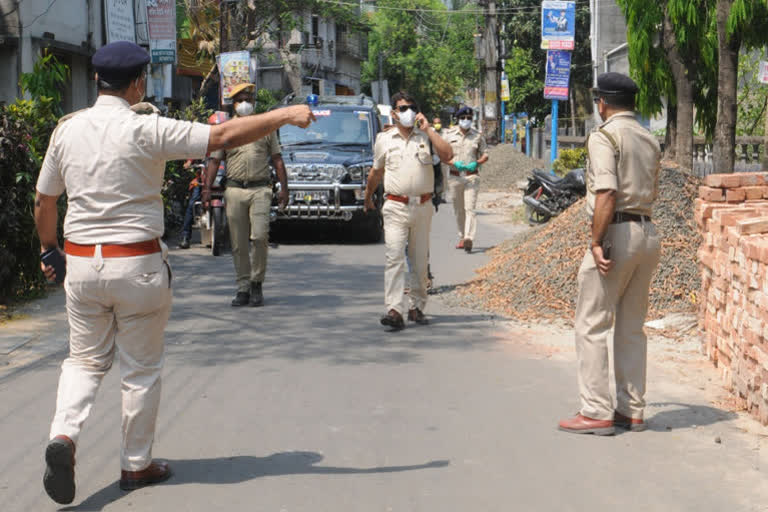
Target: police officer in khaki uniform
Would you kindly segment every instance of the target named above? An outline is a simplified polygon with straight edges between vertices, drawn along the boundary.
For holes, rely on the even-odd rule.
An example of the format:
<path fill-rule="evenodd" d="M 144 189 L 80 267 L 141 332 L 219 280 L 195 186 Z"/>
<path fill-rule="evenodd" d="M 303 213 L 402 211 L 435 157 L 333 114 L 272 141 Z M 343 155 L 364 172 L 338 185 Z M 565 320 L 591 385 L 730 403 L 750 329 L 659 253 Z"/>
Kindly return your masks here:
<path fill-rule="evenodd" d="M 472 127 L 472 110 L 468 107 L 464 106 L 457 111 L 455 115 L 459 124 L 448 129 L 441 135 L 452 147 L 454 154 L 453 160 L 448 167 L 448 183 L 458 230 L 459 240 L 456 248 L 471 252 L 476 234 L 477 222 L 476 208 L 480 183 L 479 174 L 480 166 L 488 161 L 486 140 L 481 133 Z"/>
<path fill-rule="evenodd" d="M 98 388 L 117 354 L 120 360 L 122 387 L 121 489 L 132 490 L 170 478 L 169 465 L 152 460 L 152 447 L 159 404 L 164 350 L 163 336 L 171 308 L 171 270 L 166 260 L 167 248 L 159 239 L 164 230 L 161 192 L 166 160 L 203 158 L 208 151 L 241 145 L 263 137 L 286 123 L 307 126 L 314 117 L 305 105 L 214 126 L 174 120 L 154 115 L 139 115 L 129 108 L 142 100 L 146 90 L 146 67 L 150 59 L 145 49 L 123 40 L 100 48 L 92 58 L 100 95 L 92 108 L 77 113 L 54 129 L 38 180 L 35 204 L 35 219 L 42 251 L 55 250 L 64 260 L 67 308 L 70 331 L 70 353 L 62 365 L 55 412 L 45 453 L 46 469 L 43 481 L 46 492 L 56 503 L 71 503 L 75 494 L 74 464 L 77 439 L 94 403 Z M 66 191 L 68 200 L 64 229 L 64 253 L 59 248 L 57 236 L 57 198 Z M 40 265 L 49 281 L 57 278 L 54 266 Z"/>
<path fill-rule="evenodd" d="M 451 148 L 430 125 L 409 94 L 401 90 L 392 97 L 392 115 L 397 127 L 379 134 L 374 145 L 374 161 L 369 175 L 365 193 L 365 211 L 376 208 L 371 197 L 383 178 L 385 203 L 382 210 L 386 246 L 385 301 L 388 313 L 381 319 L 381 324 L 389 327 L 393 330 L 402 330 L 405 325 L 403 315 L 406 310 L 405 286 L 406 266 L 406 246 L 411 271 L 410 288 L 408 296 L 408 320 L 421 324 L 429 323 L 423 313 L 427 298 L 429 240 L 432 214 L 432 197 L 434 186 L 433 156 L 430 147 L 434 148 L 441 161 L 448 162 L 453 157 Z"/>
<path fill-rule="evenodd" d="M 246 306 L 263 306 L 262 284 L 265 277 L 268 249 L 269 227 L 269 217 L 272 199 L 272 184 L 269 163 L 271 158 L 280 184 L 279 207 L 284 207 L 288 201 L 288 190 L 286 172 L 276 132 L 247 145 L 213 153 L 209 159 L 202 197 L 204 203 L 210 200 L 210 189 L 222 159 L 227 161 L 227 178 L 224 196 L 237 284 L 236 296 L 231 303 L 232 307 Z M 234 110 L 237 117 L 251 116 L 254 108 L 253 100 L 254 84 L 246 83 L 233 87 L 232 94 Z"/>
<path fill-rule="evenodd" d="M 616 426 L 636 431 L 644 430 L 647 341 L 643 329 L 647 312 L 650 283 L 660 257 L 660 238 L 651 218 L 653 204 L 657 196 L 660 165 L 660 148 L 658 142 L 636 119 L 633 111 L 637 86 L 629 77 L 615 72 L 599 75 L 594 95 L 603 123 L 588 137 L 587 212 L 592 219 L 590 248 L 585 255 L 578 274 L 579 292 L 576 308 L 575 331 L 581 410 L 575 417 L 560 421 L 559 428 L 567 432 L 612 435 Z M 615 407 L 609 389 L 608 344 L 612 328 L 616 387 Z"/>

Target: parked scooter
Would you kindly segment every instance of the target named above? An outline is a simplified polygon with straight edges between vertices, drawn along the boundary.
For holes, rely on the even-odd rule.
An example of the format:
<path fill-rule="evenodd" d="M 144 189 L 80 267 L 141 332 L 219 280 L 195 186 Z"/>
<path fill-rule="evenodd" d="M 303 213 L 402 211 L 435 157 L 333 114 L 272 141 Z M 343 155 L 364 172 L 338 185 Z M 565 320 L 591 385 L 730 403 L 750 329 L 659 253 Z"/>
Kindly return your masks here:
<path fill-rule="evenodd" d="M 578 200 L 586 195 L 586 185 L 584 169 L 572 169 L 562 178 L 539 169 L 534 169 L 524 193 L 523 201 L 525 205 L 528 219 L 531 224 L 542 224 L 547 222 L 553 217 L 558 215 Z"/>

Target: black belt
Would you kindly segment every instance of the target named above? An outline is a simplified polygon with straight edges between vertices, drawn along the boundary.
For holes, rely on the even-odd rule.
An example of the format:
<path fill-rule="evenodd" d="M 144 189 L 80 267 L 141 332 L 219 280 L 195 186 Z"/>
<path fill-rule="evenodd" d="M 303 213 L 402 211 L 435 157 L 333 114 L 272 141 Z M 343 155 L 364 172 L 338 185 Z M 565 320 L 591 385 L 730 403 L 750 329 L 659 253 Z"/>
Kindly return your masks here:
<path fill-rule="evenodd" d="M 640 215 L 631 213 L 623 212 L 615 212 L 611 223 L 613 224 L 627 222 L 650 222 L 651 220 L 650 216 L 644 215 Z"/>
<path fill-rule="evenodd" d="M 242 189 L 253 188 L 271 186 L 271 181 L 267 180 L 255 181 L 242 181 L 229 178 L 226 181 L 226 187 L 244 188 Z"/>

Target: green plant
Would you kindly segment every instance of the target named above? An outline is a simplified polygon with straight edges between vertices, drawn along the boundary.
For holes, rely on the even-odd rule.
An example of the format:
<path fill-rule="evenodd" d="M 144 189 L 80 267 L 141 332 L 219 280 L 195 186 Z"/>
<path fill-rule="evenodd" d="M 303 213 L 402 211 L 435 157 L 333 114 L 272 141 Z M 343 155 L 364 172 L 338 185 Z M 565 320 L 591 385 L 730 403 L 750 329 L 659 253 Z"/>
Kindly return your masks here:
<path fill-rule="evenodd" d="M 273 92 L 267 89 L 259 89 L 256 94 L 256 98 L 255 102 L 254 111 L 256 114 L 266 112 L 270 108 L 275 105 L 279 102 L 278 98 L 275 96 Z"/>
<path fill-rule="evenodd" d="M 573 149 L 563 149 L 559 151 L 559 156 L 553 163 L 553 169 L 557 174 L 564 175 L 568 170 L 585 167 L 586 163 L 587 152 L 585 148 L 575 148 Z"/>
<path fill-rule="evenodd" d="M 32 72 L 21 74 L 19 84 L 24 94 L 29 93 L 31 97 L 36 99 L 49 98 L 53 100 L 56 112 L 61 115 L 60 104 L 62 99 L 60 89 L 68 80 L 70 71 L 68 66 L 58 61 L 52 54 L 41 56 L 34 64 Z"/>

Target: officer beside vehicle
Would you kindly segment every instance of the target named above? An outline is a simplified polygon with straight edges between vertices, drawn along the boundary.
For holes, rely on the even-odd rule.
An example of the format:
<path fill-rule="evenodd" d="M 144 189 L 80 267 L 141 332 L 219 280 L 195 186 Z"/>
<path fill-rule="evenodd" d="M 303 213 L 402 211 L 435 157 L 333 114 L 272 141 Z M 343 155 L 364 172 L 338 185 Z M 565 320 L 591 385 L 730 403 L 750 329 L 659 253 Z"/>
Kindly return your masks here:
<path fill-rule="evenodd" d="M 171 269 L 167 262 L 167 247 L 160 240 L 164 230 L 161 192 L 166 160 L 202 159 L 208 151 L 245 144 L 268 134 L 287 123 L 308 126 L 314 116 L 306 106 L 298 106 L 215 127 L 133 112 L 129 107 L 142 101 L 146 90 L 146 67 L 150 59 L 146 51 L 134 43 L 120 41 L 101 47 L 92 58 L 99 94 L 94 106 L 71 116 L 54 129 L 37 182 L 34 215 L 43 255 L 56 257 L 40 265 L 48 280 L 64 280 L 69 327 L 69 355 L 62 364 L 56 407 L 45 452 L 46 470 L 42 481 L 47 494 L 59 504 L 71 503 L 75 495 L 75 447 L 102 380 L 117 354 L 120 360 L 122 387 L 121 464 L 120 488 L 130 490 L 161 482 L 172 476 L 167 464 L 152 460 L 152 448 L 161 390 L 161 377 L 164 355 L 164 331 L 171 309 Z M 57 233 L 57 199 L 65 190 L 68 198 L 64 229 L 64 253 L 59 248 Z"/>
<path fill-rule="evenodd" d="M 451 145 L 454 155 L 448 170 L 448 190 L 451 197 L 458 230 L 459 239 L 456 249 L 464 249 L 468 254 L 472 250 L 477 228 L 477 215 L 476 210 L 480 181 L 479 174 L 480 166 L 488 161 L 487 147 L 485 139 L 481 133 L 472 127 L 472 110 L 465 105 L 454 114 L 459 124 L 447 129 L 442 133 L 442 137 Z"/>
<path fill-rule="evenodd" d="M 434 184 L 434 176 L 432 148 L 443 162 L 449 162 L 453 155 L 450 145 L 442 139 L 419 110 L 413 98 L 408 93 L 401 91 L 392 96 L 392 113 L 396 128 L 380 133 L 374 146 L 374 161 L 368 179 L 365 192 L 365 208 L 370 211 L 376 207 L 371 197 L 383 178 L 385 203 L 382 208 L 386 248 L 385 299 L 387 314 L 381 318 L 381 324 L 398 331 L 405 327 L 403 316 L 406 310 L 405 282 L 406 278 L 406 249 L 411 278 L 407 302 L 408 319 L 419 324 L 429 323 L 423 312 L 427 299 L 428 259 Z"/>
<path fill-rule="evenodd" d="M 280 185 L 279 207 L 283 209 L 288 202 L 288 188 L 286 172 L 277 135 L 274 131 L 268 136 L 249 144 L 212 153 L 208 161 L 202 196 L 203 203 L 209 202 L 211 188 L 221 161 L 226 159 L 227 165 L 226 189 L 224 195 L 237 287 L 236 297 L 230 302 L 233 307 L 263 305 L 262 285 L 265 278 L 269 241 L 269 218 L 272 199 L 272 188 L 270 158 L 274 166 Z M 254 84 L 244 83 L 234 87 L 231 92 L 236 119 L 252 115 L 254 107 L 253 98 L 255 88 Z"/>
<path fill-rule="evenodd" d="M 575 318 L 575 336 L 581 409 L 575 417 L 559 422 L 560 431 L 583 434 L 613 435 L 616 425 L 637 432 L 646 428 L 644 418 L 647 354 L 647 341 L 643 328 L 647 313 L 650 283 L 660 258 L 660 236 L 651 220 L 652 206 L 657 197 L 660 165 L 660 148 L 658 142 L 637 120 L 633 111 L 637 86 L 629 77 L 618 73 L 604 73 L 598 77 L 594 98 L 603 123 L 588 137 L 587 212 L 592 219 L 590 247 L 583 259 L 578 275 L 579 290 Z M 608 344 L 613 330 L 616 406 L 610 394 Z"/>

